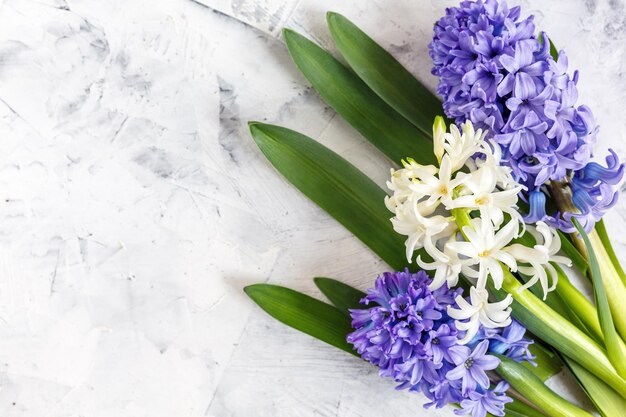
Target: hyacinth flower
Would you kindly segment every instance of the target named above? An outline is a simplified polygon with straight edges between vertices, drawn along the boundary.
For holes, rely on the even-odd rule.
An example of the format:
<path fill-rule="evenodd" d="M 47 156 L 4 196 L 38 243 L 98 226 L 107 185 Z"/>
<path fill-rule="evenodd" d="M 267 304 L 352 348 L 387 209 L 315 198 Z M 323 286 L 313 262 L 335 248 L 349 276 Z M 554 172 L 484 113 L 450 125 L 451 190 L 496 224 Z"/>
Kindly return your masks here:
<path fill-rule="evenodd" d="M 468 414 L 474 417 L 484 417 L 489 413 L 495 416 L 504 416 L 504 406 L 514 400 L 505 394 L 508 388 L 507 382 L 491 383 L 487 373 L 497 368 L 501 360 L 489 353 L 493 352 L 518 362 L 531 361 L 532 357 L 528 349 L 532 341 L 525 338 L 525 329 L 514 320 L 505 328 L 482 333 L 473 338 L 470 345 L 461 345 L 463 331 L 456 328 L 456 321 L 447 314 L 448 308 L 453 307 L 461 293 L 461 289 L 451 290 L 445 285 L 435 290 L 431 290 L 432 279 L 424 272 L 412 273 L 407 270 L 400 272 L 385 273 L 378 277 L 374 286 L 360 302 L 369 308 L 350 309 L 354 331 L 348 335 L 347 339 L 364 359 L 377 366 L 381 376 L 392 378 L 403 389 L 423 393 L 429 401 L 423 406 L 440 408 L 451 403 L 460 404 L 459 414 Z M 438 313 L 437 318 L 426 323 L 421 322 L 422 315 L 415 307 L 421 304 L 433 305 Z M 405 331 L 410 327 L 411 333 Z"/>
<path fill-rule="evenodd" d="M 548 293 L 556 288 L 557 272 L 553 264 L 571 265 L 570 260 L 559 255 L 560 243 L 556 231 L 543 222 L 526 226 L 517 209 L 518 193 L 523 187 L 511 176 L 511 169 L 501 164 L 501 152 L 498 143 L 486 139 L 487 131 L 475 130 L 471 121 L 465 121 L 459 130 L 454 124 L 447 133 L 442 117 L 436 119 L 434 129 L 435 152 L 440 166 L 422 165 L 412 160 L 405 161 L 402 170 L 391 169 L 391 178 L 387 185 L 392 194 L 385 199 L 387 207 L 395 216 L 391 219 L 395 231 L 406 236 L 407 262 L 413 262 L 413 251 L 423 248 L 434 262 L 426 262 L 419 254 L 415 260 L 422 269 L 435 271 L 431 287 L 434 291 L 444 285 L 455 286 L 461 274 L 473 282 L 468 301 L 461 297 L 457 302 L 459 309 L 451 308 L 447 314 L 457 319 L 457 327 L 467 332 L 460 342 L 465 344 L 477 334 L 481 326 L 489 328 L 507 327 L 510 323 L 510 306 L 514 295 L 508 294 L 502 301 L 489 302 L 488 279 L 495 290 L 502 290 L 506 269 L 512 272 L 523 272 L 529 279 L 521 288 L 521 291 L 539 282 L 545 299 Z M 513 242 L 527 230 L 536 237 L 533 247 Z"/>
<path fill-rule="evenodd" d="M 618 184 L 624 175 L 624 166 L 614 151 L 610 149 L 604 165 L 591 161 L 593 147 L 600 131 L 590 108 L 578 102 L 579 72 L 568 70 L 568 58 L 563 50 L 551 55 L 550 42 L 546 33 L 537 34 L 532 15 L 523 18 L 520 7 L 509 8 L 504 0 L 462 1 L 458 7 L 448 8 L 444 16 L 434 25 L 434 37 L 429 47 L 434 66 L 432 72 L 439 77 L 438 93 L 443 97 L 445 113 L 459 123 L 469 119 L 478 128 L 489 129 L 491 138 L 503 148 L 501 162 L 511 168 L 512 177 L 524 186 L 520 194 L 529 207 L 525 220 L 531 224 L 543 222 L 573 235 L 573 242 L 584 256 L 588 255 L 575 227 L 575 220 L 589 233 L 591 245 L 599 260 L 600 274 L 605 285 L 614 323 L 622 338 L 626 338 L 626 317 L 621 306 L 626 296 L 626 277 L 600 224 L 601 237 L 594 227 L 608 210 L 616 204 L 618 197 Z M 558 211 L 548 212 L 548 202 Z"/>
<path fill-rule="evenodd" d="M 579 72 L 568 73 L 568 58 L 563 50 L 553 57 L 550 52 L 550 42 L 545 32 L 537 37 L 532 15 L 523 19 L 520 7 L 509 8 L 504 0 L 462 1 L 459 7 L 448 8 L 445 15 L 434 25 L 434 38 L 429 47 L 434 66 L 432 72 L 439 77 L 438 92 L 444 100 L 443 106 L 447 115 L 460 123 L 469 119 L 479 128 L 489 130 L 493 138 L 503 149 L 502 162 L 510 166 L 515 180 L 526 187 L 521 194 L 530 207 L 526 220 L 531 223 L 543 221 L 568 233 L 576 231 L 571 219 L 576 218 L 588 232 L 616 202 L 618 192 L 615 186 L 622 178 L 624 169 L 616 154 L 611 150 L 604 166 L 591 161 L 593 147 L 597 139 L 599 130 L 590 107 L 578 103 L 577 84 L 579 80 Z M 558 211 L 549 213 L 546 208 L 546 194 L 556 203 Z"/>

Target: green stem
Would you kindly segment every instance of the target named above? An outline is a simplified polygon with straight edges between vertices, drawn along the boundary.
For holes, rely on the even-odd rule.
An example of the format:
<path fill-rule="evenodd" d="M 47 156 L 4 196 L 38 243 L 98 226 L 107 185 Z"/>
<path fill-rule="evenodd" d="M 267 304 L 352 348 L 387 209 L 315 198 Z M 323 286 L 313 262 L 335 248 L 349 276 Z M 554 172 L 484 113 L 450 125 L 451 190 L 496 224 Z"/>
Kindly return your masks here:
<path fill-rule="evenodd" d="M 543 413 L 532 406 L 527 404 L 515 398 L 513 402 L 505 405 L 505 412 L 507 417 L 546 417 Z M 508 390 L 506 394 L 509 394 Z"/>
<path fill-rule="evenodd" d="M 591 337 L 593 337 L 598 343 L 602 344 L 604 340 L 598 318 L 597 311 L 593 304 L 573 285 L 563 270 L 557 265 L 553 265 L 557 271 L 558 275 L 558 280 L 555 292 L 566 305 L 573 314 L 580 320 Z"/>
<path fill-rule="evenodd" d="M 605 288 L 614 324 L 622 339 L 626 339 L 626 315 L 623 310 L 623 306 L 626 299 L 626 288 L 623 283 L 619 273 L 616 269 L 610 256 L 606 250 L 597 232 L 595 230 L 588 234 L 590 242 L 597 259 L 600 270 L 600 274 Z"/>
<path fill-rule="evenodd" d="M 612 246 L 607 232 L 603 220 L 601 220 L 595 224 L 595 230 L 598 234 L 599 237 L 615 268 L 623 282 L 626 286 L 626 274 L 623 269 Z M 596 249 L 594 246 L 594 250 Z"/>
<path fill-rule="evenodd" d="M 567 401 L 550 389 L 539 379 L 526 368 L 512 360 L 504 356 L 496 355 L 500 358 L 501 362 L 496 370 L 511 386 L 550 417 L 591 417 L 591 414 Z"/>
<path fill-rule="evenodd" d="M 626 381 L 619 376 L 608 359 L 606 352 L 600 345 L 571 323 L 553 310 L 529 291 L 520 291 L 521 285 L 517 279 L 513 276 L 507 268 L 503 268 L 504 275 L 503 292 L 490 287 L 492 293 L 501 299 L 505 296 L 505 292 L 511 294 L 516 302 L 512 306 L 514 316 L 524 324 L 527 329 L 554 347 L 563 354 L 570 357 L 612 386 L 626 399 Z"/>
<path fill-rule="evenodd" d="M 622 417 L 626 408 L 626 400 L 617 393 L 609 386 L 572 360 L 564 356 L 563 359 L 597 409 L 603 417 Z"/>

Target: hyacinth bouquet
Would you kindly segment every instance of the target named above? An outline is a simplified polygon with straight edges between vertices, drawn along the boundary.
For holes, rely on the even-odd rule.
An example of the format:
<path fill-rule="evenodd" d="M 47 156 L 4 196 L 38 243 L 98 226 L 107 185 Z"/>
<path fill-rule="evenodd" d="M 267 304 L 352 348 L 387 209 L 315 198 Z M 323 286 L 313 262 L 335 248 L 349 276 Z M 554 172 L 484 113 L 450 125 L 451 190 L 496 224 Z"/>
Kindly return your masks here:
<path fill-rule="evenodd" d="M 366 293 L 330 278 L 315 278 L 315 282 L 330 304 L 280 286 L 259 283 L 244 290 L 261 308 L 282 322 L 378 366 L 380 375 L 394 380 L 398 388 L 421 393 L 425 407 L 454 406 L 457 414 L 474 416 L 621 416 L 626 415 L 626 315 L 619 302 L 626 298 L 626 277 L 610 244 L 601 216 L 616 203 L 624 168 L 612 150 L 602 164 L 591 161 L 599 131 L 590 108 L 577 102 L 578 72 L 569 70 L 566 54 L 555 47 L 545 32 L 538 32 L 532 17 L 500 0 L 476 0 L 449 9 L 435 25 L 430 50 L 434 74 L 439 78 L 438 99 L 382 48 L 345 17 L 329 12 L 328 24 L 337 48 L 350 68 L 311 41 L 291 30 L 284 31 L 285 42 L 296 65 L 328 104 L 391 161 L 390 177 L 385 191 L 341 157 L 308 137 L 283 127 L 250 122 L 251 135 L 265 156 L 283 176 L 354 234 L 386 263 L 392 272 L 372 271 L 374 282 Z M 571 372 L 596 409 L 586 410 L 569 402 L 547 387 L 544 381 L 564 369 Z M 594 288 L 594 298 L 588 300 L 571 281 L 569 275 L 586 276 Z"/>

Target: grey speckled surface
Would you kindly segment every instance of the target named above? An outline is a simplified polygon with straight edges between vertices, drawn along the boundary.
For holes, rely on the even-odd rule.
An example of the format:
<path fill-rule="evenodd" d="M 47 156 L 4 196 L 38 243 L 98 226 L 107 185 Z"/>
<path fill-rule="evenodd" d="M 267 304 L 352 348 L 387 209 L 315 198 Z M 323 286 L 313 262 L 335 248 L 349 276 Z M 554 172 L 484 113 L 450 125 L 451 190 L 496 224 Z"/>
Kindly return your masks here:
<path fill-rule="evenodd" d="M 231 417 L 370 416 L 452 416 L 451 410 L 421 411 L 421 396 L 396 391 L 364 363 L 274 322 L 246 299 L 241 290 L 245 284 L 268 280 L 317 295 L 310 278 L 315 275 L 336 277 L 364 289 L 385 266 L 354 238 L 278 176 L 252 143 L 246 131 L 247 120 L 269 121 L 298 129 L 341 153 L 382 184 L 388 172 L 388 163 L 325 106 L 291 64 L 279 34 L 285 25 L 331 47 L 323 16 L 329 8 L 346 14 L 390 50 L 430 88 L 435 85 L 426 48 L 433 22 L 452 1 L 314 0 L 38 0 L 5 0 L 0 3 L 0 367 L 0 413 L 4 416 L 139 417 L 204 416 Z M 572 67 L 581 69 L 580 97 L 593 108 L 603 129 L 598 154 L 609 145 L 626 157 L 625 4 L 619 0 L 528 0 L 519 2 L 569 55 Z M 606 221 L 622 255 L 626 241 L 626 204 L 623 200 Z M 573 397 L 579 395 L 562 376 L 550 382 Z"/>

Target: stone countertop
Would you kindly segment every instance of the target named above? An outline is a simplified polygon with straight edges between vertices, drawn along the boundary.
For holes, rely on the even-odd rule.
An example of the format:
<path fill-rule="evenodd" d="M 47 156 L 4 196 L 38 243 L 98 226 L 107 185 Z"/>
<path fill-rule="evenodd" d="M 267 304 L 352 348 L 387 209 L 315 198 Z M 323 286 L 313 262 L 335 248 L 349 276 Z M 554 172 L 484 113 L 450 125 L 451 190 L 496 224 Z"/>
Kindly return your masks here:
<path fill-rule="evenodd" d="M 348 16 L 391 52 L 431 89 L 435 85 L 426 48 L 433 23 L 453 1 L 311 0 L 5 0 L 0 3 L 0 369 L 0 414 L 4 416 L 87 417 L 249 417 L 453 416 L 451 409 L 421 411 L 422 396 L 393 391 L 393 382 L 380 379 L 371 366 L 275 322 L 247 299 L 241 288 L 255 282 L 276 282 L 317 296 L 311 277 L 331 276 L 365 289 L 386 266 L 346 231 L 281 178 L 260 153 L 246 132 L 248 120 L 268 121 L 301 131 L 340 153 L 383 185 L 390 164 L 323 103 L 291 63 L 281 38 L 281 28 L 290 27 L 333 49 L 325 23 L 325 12 L 332 9 Z M 625 5 L 623 0 L 516 0 L 569 56 L 571 68 L 579 68 L 581 101 L 592 107 L 603 130 L 597 154 L 610 146 L 626 157 Z M 626 199 L 606 219 L 620 255 L 626 253 Z M 578 396 L 564 376 L 554 378 L 550 384 Z"/>

